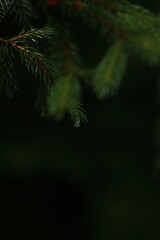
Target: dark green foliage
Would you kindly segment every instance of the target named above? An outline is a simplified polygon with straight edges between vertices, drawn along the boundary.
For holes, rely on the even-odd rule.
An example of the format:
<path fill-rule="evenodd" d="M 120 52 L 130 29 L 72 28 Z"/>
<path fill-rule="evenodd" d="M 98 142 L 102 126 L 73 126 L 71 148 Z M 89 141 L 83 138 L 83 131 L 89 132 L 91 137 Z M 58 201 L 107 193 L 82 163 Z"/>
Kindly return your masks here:
<path fill-rule="evenodd" d="M 11 7 L 11 1 L 7 0 L 0 0 L 0 21 L 2 21 L 5 17 L 7 13 L 8 12 L 10 7 Z"/>
<path fill-rule="evenodd" d="M 63 77 L 59 79 L 53 88 L 51 93 L 49 97 L 49 114 L 50 116 L 54 116 L 58 119 L 60 119 L 64 116 L 65 112 L 68 112 L 73 120 L 74 120 L 75 125 L 77 128 L 80 124 L 81 120 L 86 122 L 86 118 L 80 102 L 79 99 L 80 90 L 80 86 L 75 76 L 71 74 L 69 74 L 65 77 Z"/>
<path fill-rule="evenodd" d="M 116 88 L 120 85 L 126 66 L 126 57 L 124 53 L 123 52 L 123 43 L 121 40 L 117 40 L 110 48 L 107 53 L 97 67 L 94 74 L 93 79 L 93 86 L 95 90 L 95 92 L 101 100 L 105 97 Z"/>
<path fill-rule="evenodd" d="M 1 94 L 5 94 L 9 97 L 13 97 L 14 92 L 17 91 L 16 85 L 15 84 L 15 80 L 13 76 L 13 54 L 12 50 L 10 46 L 9 47 L 4 44 L 1 45 L 1 49 L 0 70 L 0 74 L 1 78 L 0 85 L 0 90 Z"/>
<path fill-rule="evenodd" d="M 33 6 L 30 1 L 26 0 L 13 0 L 15 1 L 11 1 L 11 7 L 10 14 L 15 17 L 15 21 L 16 20 L 18 24 L 23 26 L 23 28 L 28 29 L 26 28 L 31 28 L 31 19 L 35 18 L 36 16 L 36 12 L 34 10 Z"/>
<path fill-rule="evenodd" d="M 0 22 L 6 15 L 13 18 L 22 28 L 20 35 L 7 39 L 0 39 L 1 45 L 1 89 L 6 89 L 7 95 L 16 88 L 12 76 L 12 71 L 14 60 L 13 56 L 17 50 L 20 55 L 21 62 L 25 64 L 28 71 L 32 72 L 34 76 L 38 79 L 38 96 L 36 104 L 42 111 L 42 115 L 53 117 L 60 119 L 64 116 L 65 112 L 69 113 L 72 119 L 79 121 L 85 119 L 84 111 L 81 108 L 81 81 L 86 82 L 90 80 L 89 84 L 98 98 L 102 99 L 117 90 L 123 78 L 127 64 L 127 60 L 131 55 L 136 55 L 151 64 L 159 64 L 160 60 L 160 51 L 159 47 L 160 43 L 160 21 L 159 17 L 143 7 L 124 0 L 99 0 L 77 1 L 73 0 L 59 1 L 48 1 L 49 9 L 47 9 L 47 1 L 38 1 L 35 6 L 32 1 L 22 0 L 17 0 L 13 1 L 0 1 Z M 82 22 L 82 26 L 86 25 L 91 28 L 106 42 L 106 49 L 95 69 L 88 69 L 81 60 L 81 57 L 76 38 L 74 21 Z M 51 25 L 51 28 L 34 29 L 32 26 L 32 21 L 34 17 L 38 17 L 38 11 L 41 9 L 44 15 L 46 10 L 49 14 L 49 17 L 44 16 L 45 25 Z M 45 42 L 46 50 L 46 54 L 41 53 L 39 49 Z M 52 37 L 53 33 L 52 28 L 56 31 L 55 38 Z M 46 41 L 49 37 L 50 41 Z M 4 54 L 8 52 L 7 56 Z"/>
<path fill-rule="evenodd" d="M 48 90 L 55 80 L 55 75 L 56 77 L 54 66 L 52 62 L 48 57 L 41 53 L 36 49 L 32 47 L 29 46 L 30 41 L 36 42 L 36 39 L 44 38 L 47 38 L 54 33 L 50 28 L 44 28 L 42 29 L 34 29 L 30 31 L 21 33 L 21 34 L 16 37 L 15 37 L 8 39 L 1 39 L 2 43 L 1 48 L 1 70 L 2 82 L 1 86 L 4 87 L 3 86 L 6 81 L 6 90 L 7 92 L 11 90 L 11 86 L 15 86 L 14 85 L 12 81 L 11 67 L 14 62 L 14 58 L 15 50 L 17 50 L 20 55 L 21 61 L 23 63 L 26 65 L 27 70 L 32 72 L 36 78 L 38 78 L 40 84 L 44 83 L 43 86 L 45 86 Z"/>

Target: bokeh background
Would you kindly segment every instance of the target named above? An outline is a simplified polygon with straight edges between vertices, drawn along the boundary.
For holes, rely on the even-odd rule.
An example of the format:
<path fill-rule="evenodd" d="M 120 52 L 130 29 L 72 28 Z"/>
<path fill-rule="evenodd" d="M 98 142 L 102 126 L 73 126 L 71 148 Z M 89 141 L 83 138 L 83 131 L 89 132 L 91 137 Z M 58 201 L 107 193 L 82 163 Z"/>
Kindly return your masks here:
<path fill-rule="evenodd" d="M 88 122 L 79 128 L 75 128 L 70 119 L 66 118 L 61 122 L 42 118 L 36 111 L 34 107 L 34 87 L 33 80 L 23 67 L 17 63 L 19 92 L 14 99 L 1 98 L 0 105 L 0 124 L 1 128 L 0 141 L 0 199 L 1 225 L 0 236 L 2 240 L 14 239 L 18 240 L 39 239 L 48 240 L 52 239 L 59 240 L 67 239 L 88 240 L 120 239 L 127 240 L 158 240 L 160 236 L 160 201 L 159 136 L 159 85 L 159 68 L 146 65 L 136 58 L 130 58 L 128 65 L 128 69 L 123 82 L 116 95 L 108 97 L 105 101 L 98 101 L 89 88 L 84 87 L 84 93 L 83 100 L 88 118 Z M 86 65 L 94 67 L 103 52 L 104 42 L 96 36 L 94 32 L 78 22 L 79 26 L 77 34 L 80 38 L 79 44 L 82 55 Z M 158 1 L 133 1 L 144 5 L 156 12 L 158 11 Z M 10 22 L 5 22 L 8 27 L 4 29 L 4 35 L 13 33 L 15 28 L 10 29 Z M 39 24 L 43 24 L 43 18 Z"/>

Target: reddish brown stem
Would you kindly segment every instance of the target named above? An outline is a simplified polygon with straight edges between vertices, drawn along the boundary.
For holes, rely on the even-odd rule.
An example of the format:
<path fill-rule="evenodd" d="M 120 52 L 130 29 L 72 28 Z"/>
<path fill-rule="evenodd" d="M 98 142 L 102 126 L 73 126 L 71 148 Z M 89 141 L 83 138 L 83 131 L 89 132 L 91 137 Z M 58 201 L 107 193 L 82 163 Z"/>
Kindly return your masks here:
<path fill-rule="evenodd" d="M 34 58 L 40 66 L 45 74 L 49 76 L 53 83 L 53 77 L 52 75 L 48 70 L 45 65 L 38 57 L 34 55 L 27 49 L 21 46 L 20 47 L 17 43 L 10 41 L 12 40 L 8 40 L 2 39 L 0 37 L 0 41 L 5 43 L 8 44 L 9 44 L 14 47 L 26 53 Z"/>
<path fill-rule="evenodd" d="M 65 43 L 64 46 L 64 54 L 66 58 L 66 62 L 67 72 L 69 73 L 73 72 L 72 60 L 71 60 L 69 47 L 67 43 Z"/>
<path fill-rule="evenodd" d="M 36 33 L 38 33 L 38 31 L 34 31 L 36 32 L 27 33 L 16 37 L 11 39 L 12 42 L 25 37 L 28 37 Z"/>
<path fill-rule="evenodd" d="M 67 2 L 63 4 L 67 4 L 75 8 L 79 11 L 83 11 L 85 12 L 96 19 L 101 23 L 105 25 L 106 27 L 111 29 L 111 31 L 115 32 L 122 41 L 124 41 L 125 37 L 124 38 L 124 33 L 122 32 L 114 26 L 115 25 L 111 23 L 97 13 L 93 11 L 92 11 L 88 8 L 85 6 L 87 5 L 80 1 L 76 1 L 78 2 L 70 3 L 72 2 L 67 3 Z M 109 4 L 107 3 L 105 3 L 105 6 L 110 9 L 111 12 L 115 14 L 117 13 L 117 10 Z M 100 0 L 96 0 L 97 4 L 98 2 L 102 4 L 102 1 Z M 77 7 L 77 5 L 80 5 L 80 7 Z M 80 4 L 81 2 L 81 6 Z"/>
<path fill-rule="evenodd" d="M 124 35 L 124 33 L 122 32 L 114 26 L 115 25 L 109 22 L 105 19 L 96 13 L 94 12 L 89 11 L 91 10 L 85 9 L 86 12 L 94 17 L 101 23 L 105 25 L 118 35 L 119 39 L 120 38 L 123 42 L 125 38 Z"/>

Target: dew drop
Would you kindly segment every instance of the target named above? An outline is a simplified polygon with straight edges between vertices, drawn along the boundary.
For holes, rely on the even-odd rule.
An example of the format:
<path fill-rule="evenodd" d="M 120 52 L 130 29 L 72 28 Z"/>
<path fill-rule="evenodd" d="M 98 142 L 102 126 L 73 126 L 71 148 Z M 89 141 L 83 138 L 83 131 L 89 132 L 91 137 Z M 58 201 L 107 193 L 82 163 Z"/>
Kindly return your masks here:
<path fill-rule="evenodd" d="M 31 40 L 36 43 L 37 43 L 37 42 L 33 37 Z"/>
<path fill-rule="evenodd" d="M 78 117 L 76 117 L 74 121 L 74 126 L 76 127 L 80 127 L 81 123 L 80 122 L 80 118 Z"/>

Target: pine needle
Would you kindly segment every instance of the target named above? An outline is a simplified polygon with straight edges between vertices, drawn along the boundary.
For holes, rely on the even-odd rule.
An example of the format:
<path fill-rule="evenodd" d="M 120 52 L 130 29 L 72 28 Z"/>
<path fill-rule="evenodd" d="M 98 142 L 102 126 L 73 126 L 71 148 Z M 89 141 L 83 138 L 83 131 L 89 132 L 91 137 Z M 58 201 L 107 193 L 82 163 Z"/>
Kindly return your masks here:
<path fill-rule="evenodd" d="M 99 99 L 102 99 L 106 97 L 109 93 L 114 91 L 120 85 L 126 66 L 126 57 L 123 52 L 123 43 L 121 40 L 117 40 L 110 48 L 107 53 L 101 61 L 97 67 L 94 73 L 93 82 L 93 88 Z"/>
<path fill-rule="evenodd" d="M 75 125 L 79 125 L 81 121 L 86 121 L 86 117 L 83 109 L 80 102 L 80 85 L 72 74 L 69 74 L 64 77 L 60 78 L 56 83 L 52 90 L 48 100 L 49 117 L 53 117 L 59 120 L 63 118 L 66 112 L 69 114 L 75 123 Z"/>

